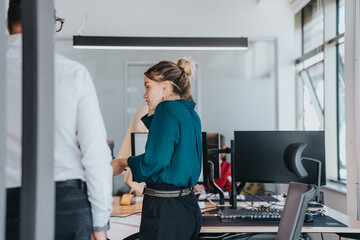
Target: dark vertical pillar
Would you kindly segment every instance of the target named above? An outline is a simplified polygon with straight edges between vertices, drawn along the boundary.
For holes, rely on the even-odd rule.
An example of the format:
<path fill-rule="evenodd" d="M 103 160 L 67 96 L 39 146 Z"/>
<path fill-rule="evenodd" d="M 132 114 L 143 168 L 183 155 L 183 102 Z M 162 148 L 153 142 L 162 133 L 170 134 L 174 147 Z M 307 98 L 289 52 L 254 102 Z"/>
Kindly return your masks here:
<path fill-rule="evenodd" d="M 22 133 L 22 181 L 21 204 L 20 227 L 20 240 L 46 240 L 54 238 L 54 198 L 53 166 L 54 92 L 54 26 L 55 22 L 54 9 L 54 3 L 50 0 L 22 0 L 22 7 L 23 53 L 23 110 Z"/>

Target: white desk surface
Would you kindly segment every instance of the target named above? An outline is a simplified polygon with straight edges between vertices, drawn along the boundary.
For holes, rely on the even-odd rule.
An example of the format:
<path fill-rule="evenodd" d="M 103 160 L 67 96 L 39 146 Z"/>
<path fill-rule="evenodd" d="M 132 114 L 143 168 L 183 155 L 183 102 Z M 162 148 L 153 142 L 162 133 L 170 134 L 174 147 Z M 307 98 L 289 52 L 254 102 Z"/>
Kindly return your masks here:
<path fill-rule="evenodd" d="M 141 215 L 140 214 L 132 215 L 125 218 L 118 218 L 113 216 L 125 215 L 140 212 L 141 212 L 142 206 L 142 202 L 138 200 L 135 204 L 128 206 L 120 206 L 119 202 L 120 198 L 118 197 L 114 197 L 112 216 L 110 222 L 110 228 L 108 232 L 108 239 L 115 240 L 122 239 L 139 231 Z M 302 231 L 309 233 L 360 233 L 360 221 L 359 221 L 328 207 L 323 207 L 326 211 L 325 214 L 349 226 L 347 227 L 303 227 Z M 264 226 L 230 226 L 202 226 L 201 232 L 254 232 L 272 233 L 277 232 L 278 227 Z M 206 202 L 207 209 L 212 206 L 210 203 Z M 239 202 L 238 206 L 245 204 Z"/>

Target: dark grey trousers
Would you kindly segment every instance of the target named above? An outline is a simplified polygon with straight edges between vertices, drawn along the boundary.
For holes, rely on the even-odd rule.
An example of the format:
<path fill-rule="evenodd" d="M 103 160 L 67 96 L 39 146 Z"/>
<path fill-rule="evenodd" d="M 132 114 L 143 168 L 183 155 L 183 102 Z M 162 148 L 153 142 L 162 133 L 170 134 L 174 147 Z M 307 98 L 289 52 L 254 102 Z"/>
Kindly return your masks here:
<path fill-rule="evenodd" d="M 56 205 L 55 228 L 55 240 L 90 240 L 92 231 L 92 218 L 90 204 L 87 198 L 87 193 L 86 184 L 78 180 L 80 184 L 73 186 L 56 186 Z M 20 188 L 14 188 L 10 189 L 7 189 L 7 203 L 6 226 L 6 240 L 19 240 L 19 225 L 20 219 L 19 215 L 20 211 Z"/>

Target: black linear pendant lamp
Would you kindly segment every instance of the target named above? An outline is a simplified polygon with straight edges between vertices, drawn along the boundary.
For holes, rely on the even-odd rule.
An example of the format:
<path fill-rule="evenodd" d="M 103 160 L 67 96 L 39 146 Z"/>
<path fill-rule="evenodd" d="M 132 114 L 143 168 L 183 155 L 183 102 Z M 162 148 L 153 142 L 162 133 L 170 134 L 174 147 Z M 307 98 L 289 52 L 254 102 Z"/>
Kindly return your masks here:
<path fill-rule="evenodd" d="M 232 38 L 192 37 L 122 37 L 100 36 L 84 36 L 81 35 L 77 36 L 73 36 L 73 44 L 74 48 L 91 49 L 110 49 L 133 50 L 246 50 L 248 47 L 248 39 L 245 37 Z"/>

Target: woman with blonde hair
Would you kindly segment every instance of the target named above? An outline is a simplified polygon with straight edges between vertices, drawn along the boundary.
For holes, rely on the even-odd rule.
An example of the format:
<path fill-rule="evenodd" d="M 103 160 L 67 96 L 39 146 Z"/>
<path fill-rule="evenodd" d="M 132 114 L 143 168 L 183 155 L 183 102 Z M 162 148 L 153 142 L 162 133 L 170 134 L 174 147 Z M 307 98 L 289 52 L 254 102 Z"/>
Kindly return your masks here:
<path fill-rule="evenodd" d="M 195 105 L 191 98 L 191 90 L 190 77 L 194 71 L 194 63 L 188 59 L 182 58 L 176 64 L 169 61 L 162 61 L 148 69 L 145 73 L 144 83 L 145 89 L 144 97 L 149 108 L 148 114 L 141 119 L 149 130 L 148 138 L 144 154 L 128 158 L 114 159 L 113 164 L 114 172 L 121 172 L 127 165 L 131 168 L 135 181 L 147 183 L 144 192 L 143 208 L 139 235 L 141 239 L 196 239 L 201 227 L 201 213 L 195 196 L 191 188 L 197 183 L 201 169 L 202 146 L 201 139 L 201 123 L 198 114 L 194 111 Z"/>

